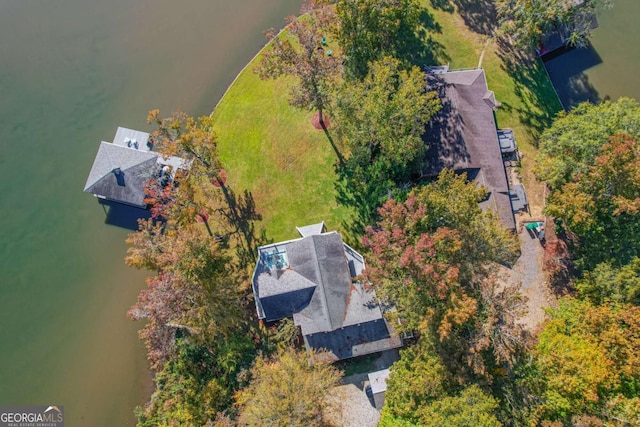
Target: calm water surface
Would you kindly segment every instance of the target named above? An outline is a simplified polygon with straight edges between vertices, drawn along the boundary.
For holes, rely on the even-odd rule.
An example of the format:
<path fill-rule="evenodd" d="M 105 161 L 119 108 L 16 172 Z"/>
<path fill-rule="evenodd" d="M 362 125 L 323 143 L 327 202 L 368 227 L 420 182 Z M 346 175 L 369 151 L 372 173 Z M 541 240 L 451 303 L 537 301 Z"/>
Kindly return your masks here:
<path fill-rule="evenodd" d="M 81 192 L 100 140 L 112 141 L 117 125 L 145 129 L 147 111 L 158 107 L 166 113 L 178 108 L 195 115 L 208 114 L 235 75 L 264 42 L 263 29 L 281 25 L 283 16 L 297 12 L 300 0 L 129 0 L 0 0 L 0 271 L 0 404 L 64 404 L 67 426 L 124 426 L 134 424 L 133 408 L 147 400 L 151 387 L 143 348 L 135 334 L 141 324 L 130 321 L 124 316 L 144 284 L 144 274 L 127 268 L 122 262 L 126 249 L 124 240 L 128 231 L 104 224 L 105 214 L 94 198 Z"/>
<path fill-rule="evenodd" d="M 640 0 L 614 0 L 614 7 L 604 12 L 599 18 L 600 27 L 596 30 L 592 41 L 595 50 L 602 59 L 602 63 L 586 70 L 585 73 L 590 83 L 596 90 L 601 98 L 607 98 L 616 99 L 622 96 L 632 97 L 640 101 L 640 26 L 638 22 L 640 18 Z"/>
<path fill-rule="evenodd" d="M 640 69 L 640 27 L 638 23 L 640 16 L 640 0 L 614 0 L 614 7 L 605 11 L 598 17 L 599 27 L 593 32 L 592 47 L 588 49 L 577 49 L 562 55 L 548 62 L 547 67 L 564 104 L 568 106 L 587 100 L 595 102 L 604 99 L 616 99 L 623 95 L 640 100 L 640 81 L 638 77 Z"/>

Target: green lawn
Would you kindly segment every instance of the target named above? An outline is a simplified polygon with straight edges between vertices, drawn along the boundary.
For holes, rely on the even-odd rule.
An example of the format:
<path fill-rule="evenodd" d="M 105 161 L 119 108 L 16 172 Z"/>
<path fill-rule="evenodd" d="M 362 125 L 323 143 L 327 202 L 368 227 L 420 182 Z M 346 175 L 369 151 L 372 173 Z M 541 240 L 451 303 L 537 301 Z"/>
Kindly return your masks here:
<path fill-rule="evenodd" d="M 253 72 L 257 58 L 238 77 L 214 112 L 221 159 L 229 175 L 229 185 L 238 192 L 247 189 L 253 194 L 257 210 L 263 217 L 262 226 L 266 229 L 268 237 L 277 240 L 296 237 L 294 226 L 308 224 L 325 220 L 329 229 L 340 229 L 343 222 L 348 219 L 348 210 L 336 205 L 334 185 L 336 177 L 333 167 L 336 157 L 323 132 L 315 130 L 310 124 L 312 113 L 297 110 L 287 104 L 289 80 L 263 81 Z M 468 68 L 477 66 L 482 51 L 485 50 L 482 65 L 486 71 L 489 88 L 495 91 L 497 99 L 503 104 L 496 114 L 499 127 L 509 127 L 515 130 L 520 149 L 523 154 L 522 173 L 531 204 L 539 209 L 542 205 L 544 187 L 535 181 L 531 169 L 536 151 L 534 143 L 536 135 L 548 124 L 560 105 L 541 65 L 536 63 L 529 67 L 508 66 L 500 57 L 495 42 L 468 29 L 458 14 L 430 9 L 442 32 L 432 36 L 444 49 L 444 60 L 450 62 L 451 68 Z"/>
<path fill-rule="evenodd" d="M 311 124 L 312 113 L 299 111 L 287 104 L 289 79 L 262 81 L 253 71 L 257 58 L 239 76 L 213 113 L 216 125 L 221 160 L 229 175 L 228 184 L 237 191 L 248 189 L 252 194 L 256 203 L 256 208 L 263 218 L 262 224 L 269 238 L 280 240 L 296 237 L 295 227 L 325 221 L 330 229 L 337 229 L 347 215 L 347 209 L 337 206 L 335 199 L 334 182 L 336 178 L 334 170 L 335 154 L 323 131 L 315 130 Z"/>

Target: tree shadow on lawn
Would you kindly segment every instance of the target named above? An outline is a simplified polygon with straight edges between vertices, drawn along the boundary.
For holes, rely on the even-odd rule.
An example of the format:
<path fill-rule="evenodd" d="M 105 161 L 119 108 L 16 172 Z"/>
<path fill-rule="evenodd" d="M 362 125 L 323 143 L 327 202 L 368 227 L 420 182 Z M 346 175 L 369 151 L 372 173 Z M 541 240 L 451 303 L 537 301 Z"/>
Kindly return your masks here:
<path fill-rule="evenodd" d="M 419 21 L 419 28 L 415 28 L 404 25 L 401 27 L 396 35 L 397 42 L 395 55 L 399 59 L 404 60 L 411 64 L 422 68 L 427 65 L 438 65 L 446 62 L 450 59 L 445 50 L 444 45 L 434 39 L 432 34 L 438 34 L 442 33 L 442 28 L 435 18 L 426 8 L 422 8 L 420 12 Z"/>
<path fill-rule="evenodd" d="M 542 132 L 551 125 L 556 115 L 561 109 L 561 105 L 540 59 L 526 54 L 513 47 L 505 40 L 497 38 L 498 57 L 502 60 L 501 68 L 514 80 L 514 93 L 521 101 L 524 106 L 519 107 L 511 105 L 507 107 L 516 112 L 521 123 L 528 127 L 535 141 Z"/>
<path fill-rule="evenodd" d="M 462 18 L 468 28 L 476 33 L 486 35 L 492 35 L 497 27 L 497 13 L 494 0 L 453 0 L 456 6 L 458 13 Z"/>
<path fill-rule="evenodd" d="M 266 237 L 266 231 L 262 228 L 257 232 L 255 222 L 259 221 L 263 218 L 256 210 L 256 206 L 252 193 L 246 190 L 239 196 L 230 188 L 220 181 L 220 187 L 223 192 L 226 203 L 226 209 L 221 209 L 222 214 L 235 230 L 230 233 L 237 237 L 237 242 L 236 253 L 238 257 L 238 261 L 241 268 L 246 269 L 251 268 L 255 263 L 258 247 L 273 242 Z"/>
<path fill-rule="evenodd" d="M 455 9 L 451 1 L 452 0 L 430 0 L 430 2 L 431 6 L 435 9 L 441 10 L 445 12 L 452 13 L 456 10 Z"/>
<path fill-rule="evenodd" d="M 349 185 L 346 160 L 339 150 L 328 128 L 323 124 L 322 128 L 336 155 L 335 172 L 338 178 L 335 183 L 336 197 L 336 202 L 340 205 L 348 208 L 349 212 L 349 218 L 341 221 L 341 228 L 344 232 L 343 239 L 350 245 L 358 250 L 362 250 L 361 238 L 368 223 L 366 219 L 370 217 L 369 209 L 364 197 L 351 189 Z"/>

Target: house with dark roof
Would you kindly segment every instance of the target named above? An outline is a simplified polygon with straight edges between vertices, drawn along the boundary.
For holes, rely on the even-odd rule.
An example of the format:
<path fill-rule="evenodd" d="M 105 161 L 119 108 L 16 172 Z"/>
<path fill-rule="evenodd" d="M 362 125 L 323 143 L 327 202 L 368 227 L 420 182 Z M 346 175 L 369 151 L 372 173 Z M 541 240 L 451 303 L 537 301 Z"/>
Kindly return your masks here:
<path fill-rule="evenodd" d="M 321 356 L 331 362 L 399 347 L 403 344 L 394 328 L 386 320 L 374 293 L 366 283 L 354 279 L 366 268 L 363 257 L 345 243 L 337 232 L 325 232 L 324 223 L 297 228 L 301 238 L 258 247 L 258 259 L 253 276 L 252 283 L 258 317 L 268 322 L 292 317 L 295 325 L 299 328 L 307 350 L 327 350 Z"/>
<path fill-rule="evenodd" d="M 101 142 L 84 188 L 84 192 L 90 193 L 99 198 L 140 208 L 147 208 L 144 203 L 146 182 L 151 179 L 164 177 L 168 180 L 172 179 L 177 169 L 189 167 L 187 163 L 180 157 L 164 157 L 157 152 L 153 152 L 148 133 L 125 128 L 118 127 L 113 143 Z"/>
<path fill-rule="evenodd" d="M 436 67 L 426 73 L 429 87 L 438 92 L 442 102 L 442 109 L 431 121 L 426 130 L 424 139 L 429 146 L 423 174 L 427 176 L 436 176 L 445 168 L 466 173 L 468 178 L 479 183 L 488 189 L 489 195 L 480 205 L 484 210 L 492 208 L 505 228 L 515 230 L 515 220 L 511 204 L 509 185 L 498 139 L 494 110 L 499 105 L 493 92 L 488 89 L 484 69 L 450 70 L 446 67 Z"/>

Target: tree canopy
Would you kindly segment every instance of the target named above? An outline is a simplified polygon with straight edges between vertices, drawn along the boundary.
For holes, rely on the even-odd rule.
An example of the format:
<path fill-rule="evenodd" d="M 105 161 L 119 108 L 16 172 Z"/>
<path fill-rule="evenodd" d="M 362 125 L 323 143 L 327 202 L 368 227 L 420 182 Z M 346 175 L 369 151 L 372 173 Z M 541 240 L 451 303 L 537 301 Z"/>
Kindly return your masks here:
<path fill-rule="evenodd" d="M 621 267 L 615 267 L 610 262 L 606 262 L 599 264 L 591 271 L 586 272 L 583 278 L 576 282 L 576 287 L 581 297 L 587 299 L 595 304 L 601 304 L 606 302 L 640 304 L 640 258 L 634 257 L 628 264 Z"/>
<path fill-rule="evenodd" d="M 382 414 L 381 427 L 393 427 L 397 426 L 404 427 L 420 426 L 425 427 L 457 426 L 492 427 L 502 427 L 502 423 L 497 418 L 498 401 L 490 395 L 486 394 L 478 385 L 474 384 L 462 390 L 459 395 L 445 396 L 419 408 L 416 412 L 418 416 L 415 423 L 394 415 L 385 407 Z"/>
<path fill-rule="evenodd" d="M 561 301 L 558 308 L 550 310 L 550 318 L 539 337 L 539 342 L 534 351 L 534 370 L 528 375 L 534 391 L 542 399 L 537 411 L 538 420 L 544 419 L 567 422 L 579 415 L 594 416 L 614 423 L 613 425 L 636 425 L 639 420 L 637 406 L 635 412 L 629 409 L 640 400 L 640 308 L 635 306 L 610 304 L 595 306 L 587 302 L 568 298 Z"/>
<path fill-rule="evenodd" d="M 483 213 L 477 203 L 485 197 L 486 191 L 466 181 L 466 177 L 445 170 L 435 183 L 414 189 L 405 202 L 390 200 L 379 209 L 380 219 L 376 225 L 367 229 L 364 244 L 372 252 L 366 274 L 381 297 L 397 307 L 396 315 L 404 322 L 399 328 L 403 330 L 417 330 L 430 337 L 440 350 L 457 355 L 450 360 L 466 359 L 474 372 L 485 372 L 486 350 L 491 354 L 489 362 L 508 363 L 515 349 L 503 346 L 508 342 L 517 343 L 522 341 L 522 332 L 514 317 L 504 313 L 505 309 L 518 311 L 519 295 L 508 288 L 499 292 L 491 278 L 493 263 L 514 261 L 518 245 L 512 235 L 502 228 L 492 213 Z M 452 369 L 463 371 L 467 368 L 460 366 Z M 501 313 L 495 318 L 493 311 Z"/>
<path fill-rule="evenodd" d="M 431 402 L 447 395 L 448 388 L 451 387 L 451 379 L 447 370 L 429 344 L 427 340 L 421 340 L 415 345 L 401 350 L 401 359 L 394 364 L 387 382 L 387 389 L 385 393 L 385 411 L 395 417 L 416 423 L 420 421 L 418 415 L 419 409 Z"/>
<path fill-rule="evenodd" d="M 262 59 L 257 71 L 261 78 L 275 78 L 285 75 L 294 76 L 298 82 L 291 87 L 290 104 L 301 109 L 316 109 L 320 116 L 321 124 L 323 111 L 330 102 L 331 84 L 339 73 L 341 64 L 338 58 L 324 49 L 322 41 L 328 33 L 334 18 L 333 9 L 326 5 L 316 5 L 309 8 L 308 14 L 300 18 L 294 16 L 288 17 L 286 30 L 281 35 L 272 29 L 267 32 L 267 36 L 271 41 L 270 45 L 263 51 Z"/>
<path fill-rule="evenodd" d="M 559 189 L 563 185 L 572 181 L 577 174 L 583 173 L 592 165 L 601 147 L 608 141 L 610 137 L 619 134 L 626 134 L 636 138 L 640 136 L 640 106 L 635 100 L 623 97 L 614 102 L 605 101 L 600 104 L 583 103 L 574 108 L 568 113 L 561 112 L 550 127 L 544 131 L 540 138 L 539 145 L 539 152 L 534 170 L 539 179 L 546 181 L 552 190 Z"/>
<path fill-rule="evenodd" d="M 421 10 L 419 2 L 415 0 L 341 0 L 336 3 L 337 26 L 337 37 L 343 52 L 345 60 L 345 74 L 348 79 L 363 80 L 369 72 L 370 64 L 380 59 L 384 56 L 390 56 L 403 60 L 417 53 L 416 46 L 410 42 L 416 38 L 419 31 Z"/>
<path fill-rule="evenodd" d="M 580 267 L 590 271 L 598 263 L 607 261 L 619 266 L 628 263 L 632 258 L 640 255 L 640 145 L 637 140 L 625 135 L 618 135 L 599 148 L 593 164 L 586 167 L 585 171 L 576 175 L 573 180 L 552 193 L 548 201 L 547 212 L 562 221 L 563 225 L 578 237 L 577 254 Z"/>
<path fill-rule="evenodd" d="M 237 393 L 236 400 L 239 411 L 239 425 L 260 426 L 323 426 L 323 410 L 326 405 L 325 397 L 331 387 L 336 386 L 341 375 L 339 371 L 331 365 L 325 364 L 310 365 L 306 353 L 301 353 L 289 348 L 280 351 L 271 359 L 259 356 L 252 370 L 252 380 L 248 386 Z"/>
<path fill-rule="evenodd" d="M 585 45 L 592 29 L 592 20 L 595 13 L 601 9 L 610 5 L 613 0 L 587 0 L 583 2 L 572 0 L 497 0 L 496 5 L 502 31 L 510 37 L 520 47 L 532 47 L 541 42 L 544 37 L 556 31 L 560 31 L 570 45 Z"/>
<path fill-rule="evenodd" d="M 399 60 L 386 57 L 371 64 L 369 73 L 364 80 L 345 83 L 337 95 L 334 111 L 337 137 L 347 159 L 340 171 L 344 181 L 343 192 L 358 209 L 362 221 L 367 224 L 374 218 L 376 209 L 398 185 L 402 186 L 409 182 L 412 173 L 419 170 L 427 148 L 422 139 L 426 122 L 440 109 L 440 103 L 435 92 L 428 90 L 423 72 L 416 67 L 406 70 L 401 69 Z"/>
<path fill-rule="evenodd" d="M 233 390 L 245 385 L 242 380 L 244 372 L 250 368 L 255 351 L 255 343 L 244 334 L 238 333 L 224 337 L 208 336 L 205 343 L 195 343 L 187 339 L 178 339 L 176 343 L 177 350 L 175 356 L 157 372 L 155 379 L 156 388 L 148 405 L 137 410 L 138 426 L 143 427 L 168 426 L 202 426 L 207 425 L 217 418 L 217 414 L 233 404 Z"/>

